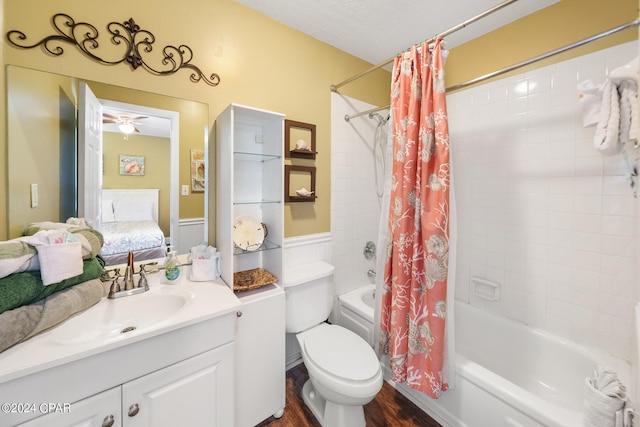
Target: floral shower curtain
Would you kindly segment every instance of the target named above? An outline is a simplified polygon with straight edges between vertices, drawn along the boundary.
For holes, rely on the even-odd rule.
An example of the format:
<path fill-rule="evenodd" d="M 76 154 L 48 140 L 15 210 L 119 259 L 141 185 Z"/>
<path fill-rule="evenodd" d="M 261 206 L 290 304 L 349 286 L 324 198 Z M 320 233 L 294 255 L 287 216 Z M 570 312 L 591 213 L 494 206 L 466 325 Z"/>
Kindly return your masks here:
<path fill-rule="evenodd" d="M 444 59 L 441 38 L 431 48 L 424 43 L 411 49 L 395 59 L 391 85 L 392 135 L 392 170 L 388 224 L 388 234 L 380 317 L 380 352 L 389 355 L 394 382 L 402 382 L 434 398 L 448 388 L 445 326 L 449 247 L 449 205 L 450 173 L 448 128 L 444 80 Z"/>

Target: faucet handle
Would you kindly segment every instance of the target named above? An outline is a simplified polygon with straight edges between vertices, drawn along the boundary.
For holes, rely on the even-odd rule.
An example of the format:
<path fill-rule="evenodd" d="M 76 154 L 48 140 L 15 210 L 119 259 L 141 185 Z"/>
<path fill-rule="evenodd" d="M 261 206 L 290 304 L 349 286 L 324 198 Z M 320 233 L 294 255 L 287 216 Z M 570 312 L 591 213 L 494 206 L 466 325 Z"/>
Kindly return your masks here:
<path fill-rule="evenodd" d="M 144 269 L 145 268 L 141 268 L 139 274 L 138 288 L 139 287 L 143 287 L 145 291 L 148 291 L 149 289 L 148 281 L 146 277 L 146 273 Z"/>
<path fill-rule="evenodd" d="M 113 280 L 112 284 L 110 285 L 110 289 L 108 294 L 108 298 L 110 299 L 114 299 L 116 293 L 121 291 L 120 285 L 118 281 L 119 276 L 116 276 Z"/>

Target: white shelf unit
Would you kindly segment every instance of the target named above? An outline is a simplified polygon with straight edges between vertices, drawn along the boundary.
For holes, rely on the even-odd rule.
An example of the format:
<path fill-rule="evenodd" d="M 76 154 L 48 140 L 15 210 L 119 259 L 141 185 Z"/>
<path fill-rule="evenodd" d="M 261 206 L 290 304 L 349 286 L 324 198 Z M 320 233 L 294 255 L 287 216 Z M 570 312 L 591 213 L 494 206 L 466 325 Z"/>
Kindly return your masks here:
<path fill-rule="evenodd" d="M 216 245 L 221 254 L 222 279 L 233 288 L 233 273 L 256 268 L 263 268 L 278 278 L 283 278 L 282 251 L 284 231 L 283 214 L 283 177 L 284 171 L 283 152 L 284 114 L 276 113 L 236 104 L 232 104 L 221 113 L 216 122 L 217 142 L 217 214 Z M 268 232 L 265 242 L 260 249 L 253 251 L 244 251 L 234 246 L 232 235 L 234 218 L 247 215 L 253 217 L 265 224 Z"/>
<path fill-rule="evenodd" d="M 278 282 L 264 287 L 235 293 L 242 303 L 236 329 L 235 427 L 252 427 L 273 415 L 281 416 L 285 406 L 286 371 L 285 354 L 285 298 L 282 283 L 283 274 L 284 206 L 283 178 L 284 174 L 284 115 L 232 103 L 216 119 L 216 246 L 221 254 L 222 279 L 233 289 L 233 273 L 261 267 L 278 278 Z M 232 232 L 235 218 L 248 215 L 265 224 L 268 232 L 264 243 L 258 250 L 246 251 L 234 246 Z"/>

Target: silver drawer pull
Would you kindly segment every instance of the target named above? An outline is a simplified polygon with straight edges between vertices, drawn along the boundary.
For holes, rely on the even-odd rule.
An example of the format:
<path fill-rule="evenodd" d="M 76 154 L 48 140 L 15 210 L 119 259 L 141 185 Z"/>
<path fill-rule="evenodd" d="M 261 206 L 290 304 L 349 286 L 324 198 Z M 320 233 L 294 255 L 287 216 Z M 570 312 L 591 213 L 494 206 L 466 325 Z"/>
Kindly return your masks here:
<path fill-rule="evenodd" d="M 139 406 L 136 402 L 129 407 L 128 413 L 129 417 L 132 417 L 138 414 L 139 410 Z"/>
<path fill-rule="evenodd" d="M 113 415 L 109 415 L 104 418 L 104 419 L 101 427 L 111 427 L 113 426 L 115 422 L 114 417 Z"/>

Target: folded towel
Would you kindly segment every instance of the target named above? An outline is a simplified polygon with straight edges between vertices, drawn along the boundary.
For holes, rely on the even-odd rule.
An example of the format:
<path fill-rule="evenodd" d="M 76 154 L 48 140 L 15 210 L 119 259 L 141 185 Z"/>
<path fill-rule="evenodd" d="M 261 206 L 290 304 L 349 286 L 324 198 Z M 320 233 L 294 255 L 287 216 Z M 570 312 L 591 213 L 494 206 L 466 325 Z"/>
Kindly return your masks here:
<path fill-rule="evenodd" d="M 104 242 L 102 234 L 96 230 L 89 228 L 81 228 L 75 225 L 49 222 L 43 222 L 30 224 L 25 231 L 25 236 L 7 241 L 0 242 L 0 279 L 12 274 L 27 271 L 39 270 L 40 268 L 36 246 L 50 243 L 46 231 L 54 230 L 66 231 L 78 238 L 82 245 L 82 259 L 89 259 L 94 258 L 99 254 Z M 38 236 L 37 233 L 43 233 Z"/>
<path fill-rule="evenodd" d="M 616 86 L 610 79 L 604 83 L 603 90 L 602 102 L 595 134 L 593 140 L 594 147 L 604 155 L 612 155 L 620 153 L 622 147 L 619 141 L 620 113 L 620 101 L 618 91 Z"/>
<path fill-rule="evenodd" d="M 1 279 L 0 280 L 0 313 L 31 303 L 46 297 L 54 293 L 88 280 L 99 278 L 104 270 L 104 259 L 98 257 L 83 261 L 83 274 L 48 286 L 43 285 L 39 271 L 27 271 L 13 274 Z"/>
<path fill-rule="evenodd" d="M 92 258 L 98 255 L 104 243 L 103 235 L 98 231 L 89 227 L 67 223 L 58 223 L 47 221 L 44 222 L 32 223 L 27 226 L 23 232 L 24 236 L 31 236 L 42 230 L 57 230 L 64 229 L 73 234 L 80 236 L 86 240 L 80 239 L 83 243 L 83 258 L 85 259 Z"/>
<path fill-rule="evenodd" d="M 581 109 L 583 126 L 586 127 L 597 125 L 602 101 L 602 93 L 599 87 L 594 84 L 592 80 L 585 80 L 577 85 L 579 93 L 579 104 Z"/>
<path fill-rule="evenodd" d="M 0 244 L 0 279 L 14 273 L 30 270 L 35 270 L 39 268 L 38 260 L 36 256 L 37 252 L 35 248 L 26 242 L 17 240 L 1 241 Z"/>
<path fill-rule="evenodd" d="M 599 366 L 593 377 L 587 378 L 585 380 L 584 411 L 583 412 L 584 418 L 583 427 L 623 427 L 623 413 L 626 401 L 626 388 L 618 378 L 616 372 L 608 368 Z"/>
<path fill-rule="evenodd" d="M 40 265 L 41 278 L 44 286 L 48 286 L 79 275 L 83 274 L 83 266 L 81 242 L 70 242 L 72 243 L 52 244 L 37 246 L 38 258 Z"/>
<path fill-rule="evenodd" d="M 94 305 L 105 295 L 103 283 L 98 279 L 93 279 L 55 293 L 34 303 L 16 308 L 0 314 L 0 352 L 8 348 L 60 323 L 69 317 Z"/>

